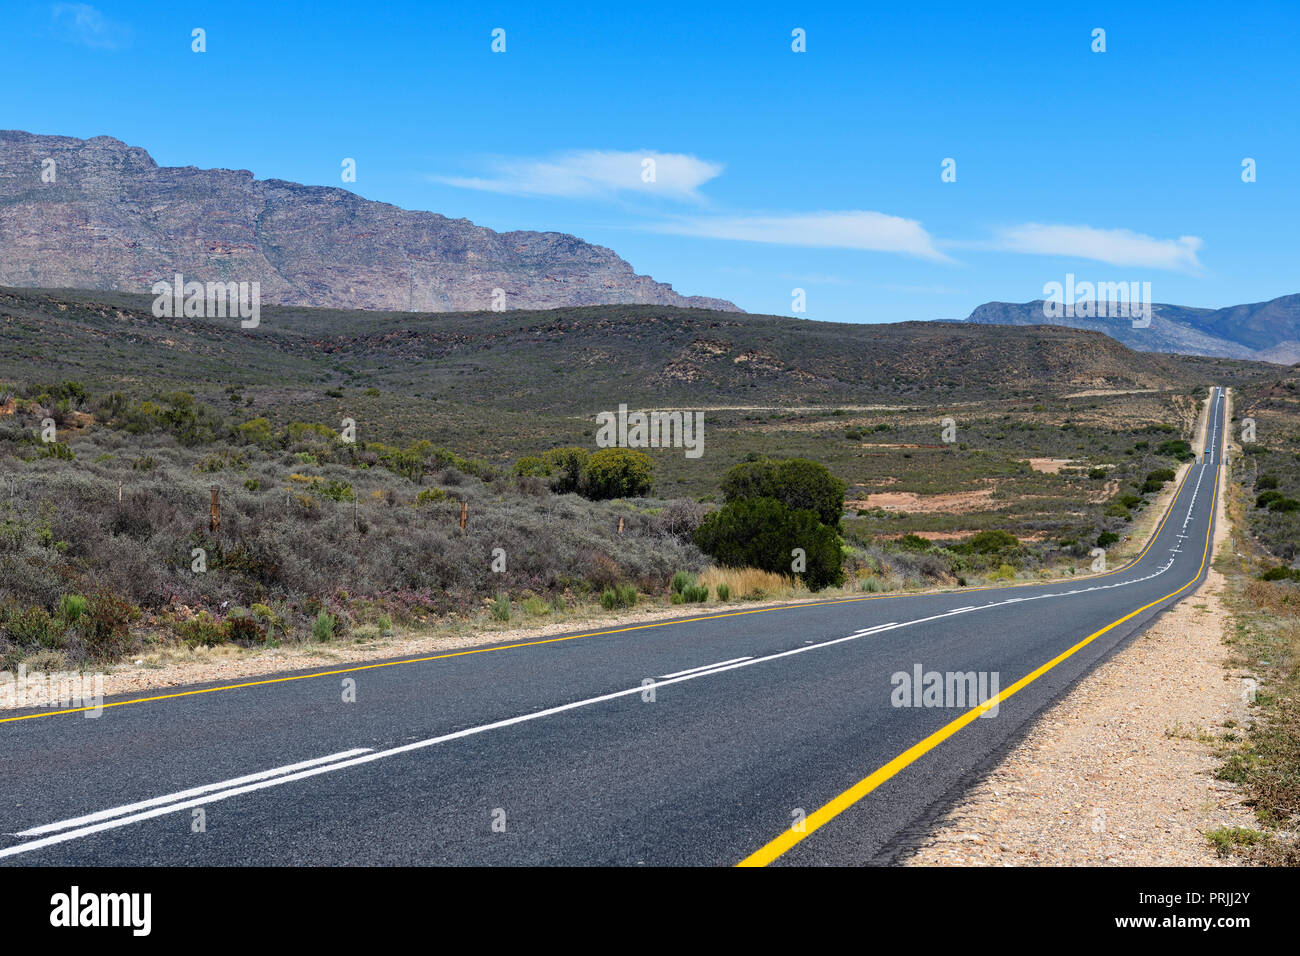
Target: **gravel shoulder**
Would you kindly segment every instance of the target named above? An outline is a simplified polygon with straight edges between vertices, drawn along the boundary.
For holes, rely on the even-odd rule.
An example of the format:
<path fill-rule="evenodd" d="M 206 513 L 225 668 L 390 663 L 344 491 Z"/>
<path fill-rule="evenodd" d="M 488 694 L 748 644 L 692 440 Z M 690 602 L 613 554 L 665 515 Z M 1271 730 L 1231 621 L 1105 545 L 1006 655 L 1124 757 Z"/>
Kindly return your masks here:
<path fill-rule="evenodd" d="M 1216 748 L 1230 727 L 1248 722 L 1241 680 L 1231 673 L 1225 635 L 1231 619 L 1223 599 L 1224 577 L 1212 569 L 1204 583 L 1129 645 L 1087 677 L 1039 719 L 1033 730 L 953 806 L 925 834 L 895 857 L 900 865 L 1125 865 L 1236 865 L 1216 854 L 1204 834 L 1219 827 L 1250 826 L 1254 821 L 1234 785 L 1215 780 Z M 1224 488 L 1220 489 L 1214 544 L 1216 551 L 1228 537 Z"/>

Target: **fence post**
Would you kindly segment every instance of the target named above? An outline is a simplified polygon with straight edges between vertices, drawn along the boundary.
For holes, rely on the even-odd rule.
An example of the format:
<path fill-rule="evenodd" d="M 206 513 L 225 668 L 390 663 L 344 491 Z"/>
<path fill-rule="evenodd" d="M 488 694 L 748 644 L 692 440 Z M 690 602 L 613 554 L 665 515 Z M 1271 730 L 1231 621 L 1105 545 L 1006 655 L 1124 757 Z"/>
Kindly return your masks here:
<path fill-rule="evenodd" d="M 622 536 L 624 527 L 624 517 L 620 516 L 618 520 L 618 526 L 617 533 Z"/>
<path fill-rule="evenodd" d="M 467 522 L 468 509 L 467 500 L 462 500 L 461 505 L 460 526 L 461 530 L 465 530 Z"/>
<path fill-rule="evenodd" d="M 215 533 L 219 530 L 220 524 L 220 486 L 213 484 L 210 489 L 210 531 Z"/>

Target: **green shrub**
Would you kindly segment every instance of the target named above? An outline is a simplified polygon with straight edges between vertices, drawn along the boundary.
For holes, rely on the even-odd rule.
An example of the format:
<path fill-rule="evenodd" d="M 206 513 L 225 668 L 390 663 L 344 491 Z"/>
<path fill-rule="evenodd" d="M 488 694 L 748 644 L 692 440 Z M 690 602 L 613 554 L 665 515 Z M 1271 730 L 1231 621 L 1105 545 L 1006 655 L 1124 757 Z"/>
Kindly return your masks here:
<path fill-rule="evenodd" d="M 420 508 L 441 501 L 446 500 L 448 496 L 445 490 L 437 488 L 426 488 L 420 490 L 417 494 L 415 500 L 415 507 Z"/>
<path fill-rule="evenodd" d="M 1119 541 L 1119 536 L 1115 532 L 1105 531 L 1098 536 L 1096 543 L 1099 548 L 1107 548 L 1111 545 Z"/>
<path fill-rule="evenodd" d="M 1155 454 L 1165 457 L 1172 457 L 1180 461 L 1192 460 L 1195 456 L 1188 442 L 1184 440 L 1167 440 L 1156 446 Z"/>
<path fill-rule="evenodd" d="M 845 483 L 833 475 L 824 465 L 807 459 L 792 458 L 788 459 L 763 459 L 738 464 L 728 471 L 722 482 L 723 500 L 728 503 L 765 498 L 776 500 L 790 510 L 808 509 L 814 512 L 820 522 L 838 530 L 844 507 Z"/>
<path fill-rule="evenodd" d="M 695 576 L 685 571 L 678 571 L 673 576 L 671 583 L 671 593 L 681 594 L 688 587 L 694 584 L 696 580 Z"/>
<path fill-rule="evenodd" d="M 909 551 L 922 552 L 930 550 L 932 546 L 930 542 L 924 538 L 914 533 L 907 533 L 894 542 L 896 546 L 903 550 Z"/>
<path fill-rule="evenodd" d="M 726 582 L 722 582 L 717 585 L 716 589 L 717 599 L 720 601 L 725 602 L 730 599 L 730 590 L 729 586 Z"/>
<path fill-rule="evenodd" d="M 580 492 L 583 484 L 587 463 L 591 454 L 587 449 L 579 447 L 562 447 L 544 452 L 541 457 L 541 469 L 550 479 L 550 487 L 552 491 L 559 494 Z"/>
<path fill-rule="evenodd" d="M 490 601 L 490 611 L 493 618 L 499 621 L 505 622 L 510 620 L 511 614 L 511 603 L 508 595 L 504 593 L 499 593 Z"/>
<path fill-rule="evenodd" d="M 786 575 L 792 574 L 792 552 L 801 547 L 806 554 L 806 568 L 802 573 L 809 588 L 814 591 L 844 582 L 839 541 L 833 529 L 820 522 L 816 512 L 806 509 L 790 509 L 773 498 L 731 501 L 705 518 L 694 534 L 695 545 L 722 565 L 730 567 L 751 567 Z"/>
<path fill-rule="evenodd" d="M 693 584 L 684 589 L 682 593 L 683 601 L 687 603 L 699 603 L 706 602 L 709 597 L 709 588 L 703 585 Z"/>
<path fill-rule="evenodd" d="M 134 647 L 135 643 L 130 633 L 129 624 L 140 617 L 140 610 L 129 602 L 103 589 L 97 591 L 89 598 L 87 610 L 79 624 L 79 629 L 85 637 L 90 655 L 94 660 L 106 662 L 116 660 Z"/>
<path fill-rule="evenodd" d="M 1256 496 L 1256 508 L 1266 508 L 1274 501 L 1284 497 L 1281 492 L 1274 490 L 1267 490 Z"/>
<path fill-rule="evenodd" d="M 530 595 L 524 599 L 523 604 L 526 613 L 534 617 L 548 615 L 551 611 L 551 606 L 547 601 L 539 597 Z"/>
<path fill-rule="evenodd" d="M 584 496 L 594 500 L 605 500 L 619 498 L 644 497 L 650 493 L 653 483 L 653 460 L 646 454 L 628 448 L 602 448 L 587 459 L 581 491 Z"/>
<path fill-rule="evenodd" d="M 1279 479 L 1274 475 L 1270 474 L 1266 474 L 1258 477 L 1255 482 L 1255 489 L 1261 491 L 1271 489 L 1277 489 L 1279 486 Z"/>
<path fill-rule="evenodd" d="M 1014 580 L 1016 573 L 1016 569 L 1011 565 L 1003 563 L 994 571 L 989 574 L 989 580 Z"/>
<path fill-rule="evenodd" d="M 606 588 L 602 592 L 600 599 L 601 607 L 607 610 L 624 607 L 632 607 L 637 603 L 638 593 L 634 585 L 625 583 Z"/>
<path fill-rule="evenodd" d="M 322 495 L 337 502 L 351 501 L 356 497 L 351 483 L 334 479 L 330 479 L 320 491 Z"/>
<path fill-rule="evenodd" d="M 1089 479 L 1096 480 L 1104 480 L 1108 474 L 1107 469 L 1099 467 L 1094 467 L 1089 470 L 1088 475 Z"/>
<path fill-rule="evenodd" d="M 1300 500 L 1283 497 L 1280 497 L 1271 501 L 1268 506 L 1269 512 L 1288 513 L 1300 511 Z"/>
<path fill-rule="evenodd" d="M 70 625 L 75 625 L 88 608 L 88 602 L 85 597 L 74 594 L 66 594 L 61 597 L 59 614 L 62 619 Z"/>
<path fill-rule="evenodd" d="M 317 615 L 312 625 L 311 631 L 314 639 L 320 642 L 328 642 L 334 637 L 336 628 L 339 620 L 332 614 L 322 609 Z"/>
<path fill-rule="evenodd" d="M 1294 569 L 1284 566 L 1278 566 L 1267 570 L 1259 576 L 1259 580 L 1264 581 L 1270 581 L 1293 580 L 1300 581 L 1300 569 Z"/>
<path fill-rule="evenodd" d="M 201 610 L 195 617 L 180 624 L 178 630 L 180 636 L 185 643 L 192 647 L 202 646 L 211 647 L 224 642 L 226 638 L 226 631 L 218 620 L 214 618 L 205 610 Z"/>
<path fill-rule="evenodd" d="M 390 616 L 386 614 L 381 614 L 376 621 L 379 632 L 381 636 L 387 636 L 393 632 L 393 624 Z"/>
<path fill-rule="evenodd" d="M 56 647 L 61 636 L 61 632 L 56 621 L 52 619 L 43 607 L 34 606 L 19 610 L 13 610 L 5 623 L 4 629 L 13 641 L 21 647 Z"/>
<path fill-rule="evenodd" d="M 549 477 L 551 472 L 541 456 L 523 456 L 517 460 L 511 470 L 513 475 L 520 477 Z"/>
<path fill-rule="evenodd" d="M 1019 539 L 1014 535 L 1000 529 L 991 529 L 978 532 L 952 549 L 960 552 L 987 555 L 996 554 L 1019 549 L 1020 545 Z"/>

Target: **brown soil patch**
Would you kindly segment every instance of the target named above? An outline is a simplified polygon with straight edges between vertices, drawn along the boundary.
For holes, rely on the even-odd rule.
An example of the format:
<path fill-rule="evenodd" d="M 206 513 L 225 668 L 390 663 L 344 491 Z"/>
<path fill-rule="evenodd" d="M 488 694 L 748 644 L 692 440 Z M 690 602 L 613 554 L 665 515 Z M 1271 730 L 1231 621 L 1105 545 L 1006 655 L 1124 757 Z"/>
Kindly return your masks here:
<path fill-rule="evenodd" d="M 1074 463 L 1075 459 L 1041 458 L 1030 458 L 1025 460 L 1034 471 L 1051 474 L 1059 474 L 1063 467 Z"/>
<path fill-rule="evenodd" d="M 993 487 L 975 491 L 928 495 L 905 492 L 883 492 L 868 494 L 865 499 L 845 503 L 851 509 L 880 509 L 913 513 L 964 513 L 989 510 L 994 492 Z"/>

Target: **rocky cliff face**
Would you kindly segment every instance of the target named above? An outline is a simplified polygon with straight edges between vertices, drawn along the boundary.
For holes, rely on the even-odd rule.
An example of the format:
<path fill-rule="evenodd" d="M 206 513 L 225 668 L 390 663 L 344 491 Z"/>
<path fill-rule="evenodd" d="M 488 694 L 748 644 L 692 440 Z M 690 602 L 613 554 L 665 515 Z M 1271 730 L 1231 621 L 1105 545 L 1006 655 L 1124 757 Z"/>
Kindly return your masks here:
<path fill-rule="evenodd" d="M 521 231 L 500 233 L 469 222 L 369 201 L 343 189 L 307 186 L 279 180 L 255 180 L 249 171 L 158 166 L 146 151 L 103 136 L 87 140 L 0 130 L 0 285 L 148 292 L 154 282 L 182 274 L 187 281 L 259 281 L 263 303 L 406 311 L 484 310 L 493 307 L 493 289 L 502 289 L 507 309 L 638 303 L 740 311 L 730 301 L 677 294 L 670 285 L 639 275 L 613 251 L 562 233 Z"/>

